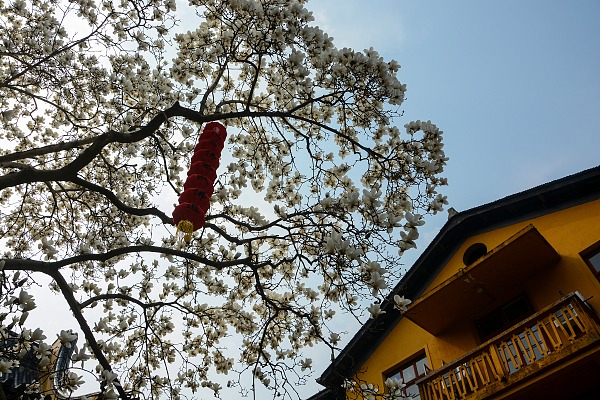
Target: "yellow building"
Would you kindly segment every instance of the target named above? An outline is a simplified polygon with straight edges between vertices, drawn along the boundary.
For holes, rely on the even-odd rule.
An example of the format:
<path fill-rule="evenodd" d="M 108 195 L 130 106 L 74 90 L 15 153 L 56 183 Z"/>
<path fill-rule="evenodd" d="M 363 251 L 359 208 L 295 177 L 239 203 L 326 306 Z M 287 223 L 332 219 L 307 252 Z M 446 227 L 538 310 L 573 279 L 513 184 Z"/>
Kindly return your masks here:
<path fill-rule="evenodd" d="M 318 380 L 326 389 L 311 397 L 311 400 L 353 398 L 356 392 L 345 392 L 344 381 L 374 384 L 380 396 L 386 393 L 384 382 L 389 377 L 401 378 L 407 386 L 403 390 L 423 400 L 470 399 L 600 399 L 600 323 L 597 315 L 600 305 L 600 166 L 455 215 L 451 218 L 381 306 L 386 313 L 368 321 Z M 394 308 L 393 295 L 405 296 L 413 301 L 404 314 Z"/>

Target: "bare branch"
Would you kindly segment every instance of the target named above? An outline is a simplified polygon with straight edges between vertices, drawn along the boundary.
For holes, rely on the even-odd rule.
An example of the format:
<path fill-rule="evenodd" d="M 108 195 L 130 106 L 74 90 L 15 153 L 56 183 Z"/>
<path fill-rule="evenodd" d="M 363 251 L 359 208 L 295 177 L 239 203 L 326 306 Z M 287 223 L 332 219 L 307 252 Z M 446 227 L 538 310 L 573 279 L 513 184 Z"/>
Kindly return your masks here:
<path fill-rule="evenodd" d="M 71 290 L 68 284 L 62 275 L 58 270 L 48 271 L 48 275 L 52 277 L 60 289 L 72 312 L 79 325 L 80 328 L 83 332 L 87 343 L 104 370 L 112 371 L 112 367 L 106 358 L 95 337 L 86 319 L 82 313 L 78 303 L 75 299 Z M 117 379 L 117 383 L 115 386 L 121 399 L 125 400 L 129 399 L 129 396 Z"/>

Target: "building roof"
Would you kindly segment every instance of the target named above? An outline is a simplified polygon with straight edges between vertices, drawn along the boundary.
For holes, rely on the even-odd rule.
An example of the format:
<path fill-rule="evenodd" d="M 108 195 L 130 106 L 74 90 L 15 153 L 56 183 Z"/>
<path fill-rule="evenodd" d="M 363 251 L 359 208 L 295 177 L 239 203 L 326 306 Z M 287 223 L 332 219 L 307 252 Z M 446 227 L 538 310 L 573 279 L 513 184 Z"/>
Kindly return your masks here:
<path fill-rule="evenodd" d="M 386 312 L 375 319 L 370 319 L 363 325 L 346 346 L 317 380 L 325 389 L 312 396 L 310 400 L 341 398 L 344 396 L 341 386 L 344 380 L 352 376 L 368 358 L 401 319 L 401 313 L 394 308 L 393 296 L 397 294 L 413 299 L 420 296 L 443 267 L 455 249 L 471 236 L 500 227 L 588 202 L 600 198 L 600 166 L 592 168 L 533 188 L 456 214 L 450 218 L 430 244 L 383 302 L 380 308 Z"/>

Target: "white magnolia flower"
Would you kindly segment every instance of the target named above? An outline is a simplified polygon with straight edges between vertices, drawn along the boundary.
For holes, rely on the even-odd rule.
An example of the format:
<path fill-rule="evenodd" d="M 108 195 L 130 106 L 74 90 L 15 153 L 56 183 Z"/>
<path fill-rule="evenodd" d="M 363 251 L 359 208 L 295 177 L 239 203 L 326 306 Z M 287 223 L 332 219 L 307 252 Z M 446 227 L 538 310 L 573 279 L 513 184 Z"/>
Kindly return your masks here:
<path fill-rule="evenodd" d="M 359 199 L 360 195 L 358 191 L 354 191 L 347 193 L 345 198 L 343 199 L 343 203 L 352 211 L 356 209 L 358 207 L 359 203 Z"/>
<path fill-rule="evenodd" d="M 43 342 L 40 342 L 36 350 L 37 356 L 39 358 L 41 358 L 45 356 L 50 356 L 51 354 L 51 350 L 52 350 L 51 346 Z"/>
<path fill-rule="evenodd" d="M 414 215 L 410 212 L 406 212 L 405 214 L 406 224 L 407 228 L 411 228 L 424 225 L 425 221 L 421 220 L 422 216 L 418 214 L 414 214 Z"/>
<path fill-rule="evenodd" d="M 0 360 L 0 373 L 9 373 L 12 367 L 12 363 L 13 362 Z"/>
<path fill-rule="evenodd" d="M 90 359 L 90 356 L 85 353 L 85 348 L 83 347 L 81 348 L 80 348 L 78 352 L 74 352 L 72 356 L 72 360 L 73 362 L 82 361 L 82 363 L 87 360 Z"/>
<path fill-rule="evenodd" d="M 321 206 L 326 209 L 331 206 L 334 202 L 334 199 L 328 196 L 325 196 L 320 202 Z"/>
<path fill-rule="evenodd" d="M 411 304 L 412 302 L 411 300 L 407 299 L 404 298 L 404 296 L 394 295 L 394 298 L 395 308 L 403 312 L 407 311 L 407 306 Z"/>
<path fill-rule="evenodd" d="M 14 110 L 4 110 L 6 111 L 2 111 L 0 114 L 3 120 L 6 122 L 10 121 L 14 116 L 15 113 Z"/>
<path fill-rule="evenodd" d="M 36 328 L 31 334 L 31 340 L 34 341 L 39 341 L 43 340 L 47 338 L 44 334 L 42 329 L 38 328 Z"/>
<path fill-rule="evenodd" d="M 38 247 L 45 255 L 45 259 L 48 260 L 53 259 L 58 252 L 58 251 L 54 246 L 54 242 L 44 237 L 44 238 L 41 239 L 41 244 L 38 245 Z"/>
<path fill-rule="evenodd" d="M 326 253 L 330 254 L 334 254 L 335 253 L 340 249 L 342 241 L 341 238 L 341 234 L 340 234 L 336 232 L 332 232 L 331 236 L 327 239 L 325 245 L 325 249 Z"/>
<path fill-rule="evenodd" d="M 381 304 L 375 303 L 373 304 L 371 304 L 368 308 L 368 310 L 370 314 L 370 319 L 375 319 L 380 315 L 386 313 L 385 311 L 381 310 L 380 305 Z"/>
<path fill-rule="evenodd" d="M 411 228 L 408 233 L 400 232 L 401 239 L 398 243 L 399 249 L 398 253 L 401 255 L 407 250 L 411 248 L 417 248 L 415 241 L 419 238 L 419 234 L 416 228 Z"/>
<path fill-rule="evenodd" d="M 110 384 L 114 382 L 117 378 L 117 374 L 109 370 L 103 370 L 101 374 L 101 380 Z"/>
<path fill-rule="evenodd" d="M 24 312 L 30 311 L 36 308 L 36 305 L 33 296 L 28 294 L 25 290 L 22 290 L 19 295 L 18 302 L 21 308 Z"/>
<path fill-rule="evenodd" d="M 365 189 L 364 191 L 363 189 L 363 196 L 362 201 L 365 205 L 365 206 L 374 208 L 378 207 L 382 204 L 381 203 L 378 199 L 381 195 L 381 190 L 377 189 L 374 188 L 369 191 Z"/>
<path fill-rule="evenodd" d="M 438 194 L 435 198 L 430 205 L 430 209 L 434 211 L 432 212 L 435 214 L 439 211 L 443 211 L 443 206 L 448 204 L 447 197 L 440 194 Z"/>
<path fill-rule="evenodd" d="M 67 347 L 70 347 L 72 342 L 77 339 L 77 334 L 74 333 L 70 330 L 61 330 L 60 334 L 58 336 L 57 334 L 59 341 L 60 339 L 61 344 Z"/>
<path fill-rule="evenodd" d="M 340 335 L 336 333 L 332 332 L 331 332 L 329 337 L 329 341 L 330 341 L 333 346 L 334 344 L 334 346 L 338 344 L 340 339 L 341 339 Z"/>
<path fill-rule="evenodd" d="M 360 387 L 364 399 L 369 400 L 374 400 L 376 399 L 375 395 L 379 392 L 378 387 L 377 387 L 371 383 L 367 384 L 363 383 Z"/>
<path fill-rule="evenodd" d="M 383 276 L 388 271 L 381 267 L 381 266 L 378 262 L 374 261 L 369 261 L 363 264 L 363 268 L 368 272 L 372 274 L 372 273 L 376 272 L 380 275 Z"/>
<path fill-rule="evenodd" d="M 401 379 L 395 378 L 390 377 L 389 379 L 388 377 L 384 383 L 387 388 L 391 390 L 400 389 L 404 388 L 405 384 L 403 383 Z"/>
<path fill-rule="evenodd" d="M 307 369 L 311 369 L 312 363 L 312 359 L 310 358 L 309 358 L 302 360 L 300 363 L 301 370 L 303 371 Z"/>
<path fill-rule="evenodd" d="M 387 284 L 385 280 L 380 274 L 380 273 L 376 271 L 371 274 L 371 279 L 369 283 L 370 284 L 372 288 L 372 292 L 373 296 L 377 296 L 379 292 L 379 290 L 385 289 L 387 288 Z"/>
<path fill-rule="evenodd" d="M 72 389 L 76 389 L 77 388 L 84 383 L 86 383 L 82 380 L 82 376 L 78 376 L 77 374 L 73 372 L 69 372 L 66 377 L 67 381 L 67 386 Z"/>

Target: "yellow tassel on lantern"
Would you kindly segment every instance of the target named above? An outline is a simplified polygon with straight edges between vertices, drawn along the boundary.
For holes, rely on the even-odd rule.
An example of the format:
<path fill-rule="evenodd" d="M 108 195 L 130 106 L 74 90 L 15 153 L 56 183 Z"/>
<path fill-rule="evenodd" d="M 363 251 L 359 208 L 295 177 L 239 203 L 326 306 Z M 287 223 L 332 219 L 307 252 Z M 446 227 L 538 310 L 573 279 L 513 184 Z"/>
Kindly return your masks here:
<path fill-rule="evenodd" d="M 191 240 L 194 228 L 194 226 L 192 222 L 188 220 L 181 220 L 177 225 L 177 232 L 182 232 L 184 235 L 184 239 L 187 243 Z"/>

